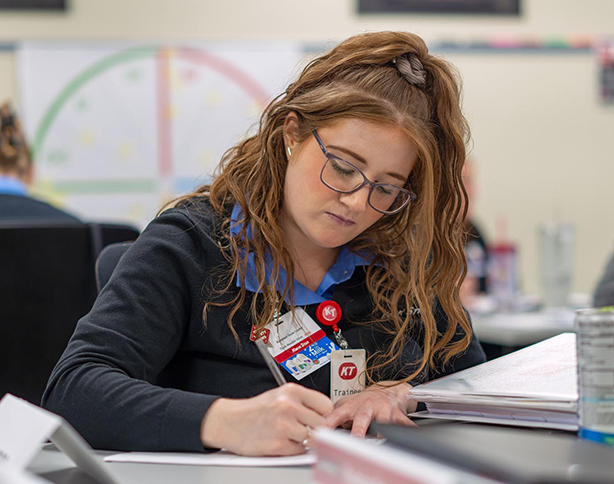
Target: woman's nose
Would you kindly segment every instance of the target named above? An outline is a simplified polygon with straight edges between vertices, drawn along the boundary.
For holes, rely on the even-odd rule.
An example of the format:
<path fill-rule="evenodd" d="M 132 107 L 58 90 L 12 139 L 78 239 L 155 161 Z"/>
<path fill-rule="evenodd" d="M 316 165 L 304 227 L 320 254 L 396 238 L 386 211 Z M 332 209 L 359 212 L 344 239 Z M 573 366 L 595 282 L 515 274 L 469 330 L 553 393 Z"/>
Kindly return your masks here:
<path fill-rule="evenodd" d="M 370 192 L 370 187 L 366 185 L 356 191 L 352 193 L 348 194 L 341 194 L 340 198 L 341 202 L 350 208 L 352 212 L 361 213 L 368 209 L 368 200 Z"/>

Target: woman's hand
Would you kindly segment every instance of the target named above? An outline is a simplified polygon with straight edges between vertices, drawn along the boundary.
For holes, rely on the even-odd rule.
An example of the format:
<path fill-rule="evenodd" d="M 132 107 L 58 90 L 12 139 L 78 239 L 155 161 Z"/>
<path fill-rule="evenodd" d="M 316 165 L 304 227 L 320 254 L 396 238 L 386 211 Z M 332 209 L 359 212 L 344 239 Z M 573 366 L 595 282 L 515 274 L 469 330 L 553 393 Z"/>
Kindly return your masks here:
<path fill-rule="evenodd" d="M 364 437 L 372 421 L 410 426 L 416 426 L 406 415 L 416 410 L 417 402 L 408 399 L 408 392 L 412 385 L 405 383 L 395 385 L 394 381 L 385 381 L 369 387 L 360 393 L 342 398 L 336 403 L 334 411 L 325 418 L 327 426 L 334 429 L 338 427 L 351 428 L 351 434 L 358 437 Z"/>
<path fill-rule="evenodd" d="M 220 398 L 213 403 L 204 417 L 201 428 L 201 441 L 205 447 L 228 449 L 236 454 L 253 456 L 276 455 L 291 455 L 303 453 L 306 448 L 300 443 L 310 436 L 310 429 L 326 425 L 325 418 L 333 409 L 332 401 L 323 394 L 294 383 L 290 383 L 248 399 L 230 399 Z"/>

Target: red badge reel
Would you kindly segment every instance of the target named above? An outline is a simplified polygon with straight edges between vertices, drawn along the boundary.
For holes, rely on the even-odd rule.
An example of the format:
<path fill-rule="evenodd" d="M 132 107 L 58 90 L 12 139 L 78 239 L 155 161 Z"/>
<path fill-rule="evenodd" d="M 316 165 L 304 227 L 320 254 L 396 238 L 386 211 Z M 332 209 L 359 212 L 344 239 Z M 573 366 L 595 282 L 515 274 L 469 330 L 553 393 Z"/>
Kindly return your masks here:
<path fill-rule="evenodd" d="M 316 313 L 317 318 L 321 325 L 331 326 L 333 330 L 335 338 L 340 348 L 345 349 L 349 349 L 349 345 L 343 336 L 337 324 L 341 319 L 342 312 L 339 304 L 331 300 L 321 302 L 318 307 Z"/>

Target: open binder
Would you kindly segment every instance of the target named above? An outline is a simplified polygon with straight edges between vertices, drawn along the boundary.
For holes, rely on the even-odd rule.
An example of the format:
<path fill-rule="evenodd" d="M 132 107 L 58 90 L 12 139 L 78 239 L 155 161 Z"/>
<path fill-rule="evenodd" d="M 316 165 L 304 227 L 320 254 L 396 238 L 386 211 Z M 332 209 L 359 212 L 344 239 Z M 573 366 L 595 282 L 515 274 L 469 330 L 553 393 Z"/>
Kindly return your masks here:
<path fill-rule="evenodd" d="M 502 357 L 410 389 L 411 398 L 426 403 L 427 410 L 409 415 L 419 417 L 461 420 L 519 426 L 549 428 L 574 431 L 578 428 L 577 410 L 578 398 L 576 358 L 576 334 L 564 333 Z"/>

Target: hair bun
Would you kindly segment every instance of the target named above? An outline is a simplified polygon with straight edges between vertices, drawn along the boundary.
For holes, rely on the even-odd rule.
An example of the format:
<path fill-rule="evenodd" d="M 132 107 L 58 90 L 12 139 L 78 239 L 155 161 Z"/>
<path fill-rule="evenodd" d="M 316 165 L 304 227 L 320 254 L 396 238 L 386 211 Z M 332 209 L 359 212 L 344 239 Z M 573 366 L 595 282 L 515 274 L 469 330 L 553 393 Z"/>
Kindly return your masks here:
<path fill-rule="evenodd" d="M 397 69 L 406 79 L 410 83 L 422 88 L 426 83 L 426 72 L 417 54 L 413 53 L 407 53 L 396 57 L 393 61 Z"/>

